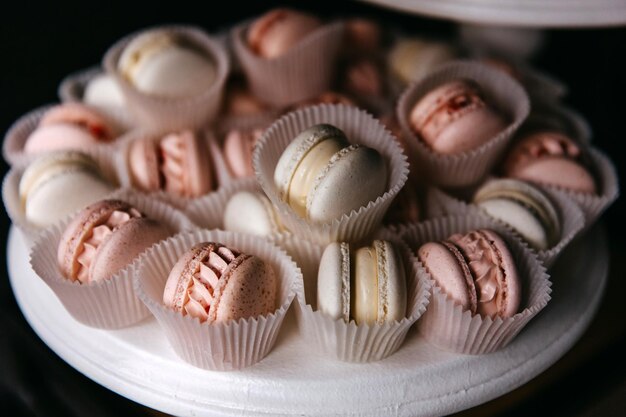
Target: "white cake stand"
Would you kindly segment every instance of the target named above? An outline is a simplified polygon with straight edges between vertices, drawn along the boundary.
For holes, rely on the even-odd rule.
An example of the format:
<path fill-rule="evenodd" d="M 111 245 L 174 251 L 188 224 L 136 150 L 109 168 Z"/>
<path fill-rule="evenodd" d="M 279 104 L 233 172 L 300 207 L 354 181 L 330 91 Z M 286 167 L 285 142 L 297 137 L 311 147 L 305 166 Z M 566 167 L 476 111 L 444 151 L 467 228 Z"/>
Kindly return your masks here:
<path fill-rule="evenodd" d="M 316 352 L 300 338 L 292 313 L 287 319 L 276 346 L 269 356 L 253 367 L 241 371 L 225 373 L 211 372 L 195 368 L 181 361 L 170 347 L 155 319 L 149 319 L 133 327 L 115 331 L 98 330 L 81 325 L 69 315 L 54 294 L 29 266 L 27 249 L 20 233 L 13 227 L 9 235 L 8 266 L 11 283 L 19 305 L 29 323 L 45 343 L 69 364 L 98 383 L 124 396 L 154 409 L 180 416 L 319 415 L 408 416 L 449 414 L 480 404 L 511 391 L 541 373 L 569 350 L 588 326 L 601 300 L 607 279 L 608 263 L 607 239 L 602 228 L 598 226 L 569 248 L 554 269 L 553 298 L 546 308 L 528 325 L 508 347 L 496 353 L 482 356 L 464 356 L 441 351 L 430 345 L 413 329 L 398 352 L 383 361 L 369 364 L 349 364 L 327 358 Z"/>

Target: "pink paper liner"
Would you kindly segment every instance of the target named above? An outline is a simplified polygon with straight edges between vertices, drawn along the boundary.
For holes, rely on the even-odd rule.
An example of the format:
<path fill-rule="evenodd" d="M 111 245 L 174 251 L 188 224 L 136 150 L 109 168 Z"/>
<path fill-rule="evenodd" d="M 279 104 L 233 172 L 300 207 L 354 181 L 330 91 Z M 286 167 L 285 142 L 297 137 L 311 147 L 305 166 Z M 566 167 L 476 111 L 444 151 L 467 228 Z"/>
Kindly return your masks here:
<path fill-rule="evenodd" d="M 419 323 L 419 330 L 430 343 L 445 350 L 468 354 L 483 354 L 493 352 L 507 346 L 527 323 L 545 307 L 550 299 L 551 282 L 544 266 L 534 253 L 520 240 L 501 224 L 487 217 L 469 214 L 443 217 L 403 227 L 398 233 L 414 253 L 426 242 L 443 240 L 455 233 L 462 233 L 481 228 L 488 228 L 497 232 L 506 242 L 514 258 L 519 274 L 522 278 L 522 293 L 521 311 L 512 317 L 504 319 L 500 318 L 483 317 L 479 314 L 473 315 L 452 300 L 433 282 L 431 302 Z"/>
<path fill-rule="evenodd" d="M 5 209 L 11 221 L 18 229 L 22 234 L 28 246 L 31 247 L 37 237 L 41 233 L 42 228 L 30 222 L 26 217 L 19 194 L 19 183 L 23 174 L 29 163 L 22 161 L 10 169 L 5 176 L 2 183 L 2 198 Z M 83 152 L 92 157 L 98 166 L 104 179 L 114 185 L 119 183 L 113 160 L 113 154 L 110 149 L 106 148 L 90 149 Z"/>
<path fill-rule="evenodd" d="M 99 66 L 96 66 L 72 73 L 65 77 L 59 85 L 57 94 L 61 102 L 75 102 L 84 103 L 83 98 L 85 90 L 90 81 L 104 73 L 104 69 Z M 114 106 L 94 106 L 96 108 L 113 120 L 124 130 L 128 130 L 134 127 L 136 123 L 133 119 L 131 114 L 126 108 Z"/>
<path fill-rule="evenodd" d="M 190 128 L 200 128 L 212 122 L 219 113 L 225 84 L 230 68 L 229 56 L 224 43 L 208 35 L 200 27 L 176 25 L 154 27 L 135 32 L 123 38 L 108 49 L 103 60 L 103 65 L 107 72 L 113 76 L 120 86 L 129 108 L 133 113 L 135 118 L 142 127 L 158 130 L 165 129 Z M 146 94 L 134 88 L 118 70 L 118 61 L 124 49 L 132 39 L 140 34 L 149 31 L 163 31 L 172 33 L 191 42 L 212 58 L 216 66 L 216 79 L 210 87 L 192 97 L 174 98 L 160 97 Z"/>
<path fill-rule="evenodd" d="M 31 162 L 40 155 L 48 152 L 28 153 L 24 152 L 24 147 L 27 140 L 30 135 L 38 126 L 41 119 L 46 112 L 59 103 L 55 103 L 42 106 L 30 111 L 19 118 L 10 126 L 4 138 L 3 147 L 3 158 L 11 165 L 25 165 Z M 90 151 L 97 152 L 108 149 L 113 150 L 117 139 L 112 142 L 97 144 L 87 144 L 77 149 L 73 148 L 72 149 L 88 152 Z M 116 122 L 93 106 L 88 106 L 99 112 L 107 121 L 114 130 L 122 128 Z"/>
<path fill-rule="evenodd" d="M 539 185 L 534 185 L 543 191 L 554 204 L 560 223 L 560 233 L 559 240 L 550 248 L 543 250 L 529 249 L 535 252 L 540 261 L 548 268 L 552 266 L 560 254 L 582 231 L 585 226 L 585 217 L 578 205 L 567 196 L 553 191 Z M 450 215 L 463 215 L 468 214 L 480 216 L 486 216 L 505 227 L 512 234 L 516 235 L 521 241 L 525 240 L 510 226 L 504 222 L 491 217 L 477 205 L 457 198 L 437 188 L 430 188 L 428 192 L 429 218 L 440 217 Z"/>
<path fill-rule="evenodd" d="M 408 176 L 408 163 L 397 140 L 379 121 L 366 112 L 353 106 L 323 104 L 305 108 L 286 114 L 270 126 L 256 145 L 253 157 L 253 163 L 257 179 L 263 189 L 276 208 L 281 217 L 281 223 L 295 234 L 322 244 L 334 241 L 345 241 L 356 242 L 369 236 L 379 227 L 386 212 L 394 198 L 405 183 Z M 285 148 L 301 131 L 320 123 L 328 123 L 337 127 L 344 131 L 349 141 L 362 144 L 377 150 L 388 162 L 389 180 L 386 192 L 375 200 L 328 223 L 312 223 L 299 216 L 280 197 L 273 180 L 274 169 Z"/>
<path fill-rule="evenodd" d="M 123 136 L 116 147 L 116 151 L 114 155 L 114 163 L 117 174 L 123 187 L 134 188 L 137 193 L 144 194 L 165 202 L 173 206 L 183 210 L 197 198 L 184 197 L 169 193 L 164 190 L 160 190 L 147 192 L 135 188 L 132 179 L 128 158 L 129 149 L 131 144 L 136 140 L 148 139 L 151 140 L 158 140 L 168 133 L 176 131 L 178 129 L 150 130 L 142 128 L 137 128 Z M 201 130 L 194 133 L 203 136 L 208 145 L 210 156 L 209 162 L 212 166 L 214 188 L 210 193 L 215 191 L 222 185 L 231 181 L 231 177 L 223 157 L 221 149 L 217 143 L 212 131 L 208 130 Z"/>
<path fill-rule="evenodd" d="M 343 361 L 361 363 L 382 360 L 397 351 L 402 344 L 408 331 L 425 311 L 429 301 L 430 283 L 426 272 L 403 242 L 389 237 L 381 237 L 394 242 L 399 247 L 407 272 L 407 316 L 401 320 L 383 324 L 357 325 L 353 320 L 346 324 L 342 319 L 336 320 L 316 310 L 316 296 L 317 274 L 320 260 L 325 247 L 290 234 L 274 235 L 272 240 L 287 251 L 297 262 L 304 275 L 304 290 L 296 294 L 297 303 L 296 315 L 302 336 L 306 339 L 308 344 L 314 345 L 325 354 Z"/>
<path fill-rule="evenodd" d="M 441 186 L 459 187 L 477 183 L 488 174 L 499 160 L 517 130 L 529 114 L 530 108 L 529 98 L 521 85 L 505 73 L 478 62 L 458 60 L 440 66 L 434 72 L 409 86 L 399 98 L 397 109 L 397 117 L 409 147 L 412 170 L 411 174 L 419 181 Z M 507 115 L 511 121 L 506 128 L 486 143 L 473 150 L 453 155 L 445 155 L 433 152 L 412 130 L 407 119 L 413 105 L 427 93 L 440 85 L 460 78 L 472 80 L 479 85 L 488 102 Z"/>
<path fill-rule="evenodd" d="M 250 366 L 263 359 L 273 348 L 283 320 L 296 293 L 302 291 L 302 276 L 300 270 L 285 252 L 270 242 L 253 236 L 213 230 L 197 230 L 179 234 L 154 246 L 139 259 L 135 272 L 134 283 L 137 294 L 156 318 L 174 350 L 181 359 L 195 366 L 206 369 L 220 371 L 235 370 Z M 163 290 L 170 271 L 181 255 L 194 245 L 204 241 L 220 242 L 225 245 L 259 257 L 271 265 L 279 278 L 278 300 L 275 311 L 267 315 L 223 323 L 201 323 L 198 319 L 183 315 L 164 306 L 162 300 Z"/>
<path fill-rule="evenodd" d="M 285 107 L 316 96 L 325 91 L 329 90 L 334 80 L 336 63 L 343 42 L 344 26 L 343 22 L 333 22 L 325 25 L 312 32 L 282 56 L 272 59 L 268 59 L 260 57 L 250 50 L 246 43 L 245 36 L 249 23 L 244 23 L 232 29 L 232 44 L 236 55 L 248 80 L 252 92 L 258 97 L 270 104 L 279 107 Z"/>
<path fill-rule="evenodd" d="M 83 284 L 64 278 L 57 265 L 57 250 L 60 238 L 73 217 L 71 216 L 44 230 L 38 238 L 30 252 L 30 263 L 35 272 L 53 291 L 70 314 L 78 321 L 88 326 L 105 329 L 116 329 L 130 326 L 148 317 L 151 313 L 137 297 L 133 284 L 135 261 L 109 279 L 93 283 Z M 115 197 L 128 202 L 149 217 L 169 226 L 173 232 L 190 229 L 193 225 L 183 213 L 164 203 L 125 190 L 116 193 Z"/>

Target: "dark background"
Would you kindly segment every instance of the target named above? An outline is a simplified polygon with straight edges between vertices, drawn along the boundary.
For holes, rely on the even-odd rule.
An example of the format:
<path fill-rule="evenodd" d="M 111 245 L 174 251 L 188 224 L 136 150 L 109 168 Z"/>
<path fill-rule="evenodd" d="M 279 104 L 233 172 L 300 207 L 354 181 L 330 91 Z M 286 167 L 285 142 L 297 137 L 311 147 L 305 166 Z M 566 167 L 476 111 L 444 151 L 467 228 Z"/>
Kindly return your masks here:
<path fill-rule="evenodd" d="M 186 23 L 198 25 L 210 32 L 215 32 L 241 20 L 255 16 L 276 5 L 289 5 L 325 16 L 358 15 L 373 17 L 391 28 L 398 28 L 418 34 L 435 34 L 451 38 L 455 36 L 457 27 L 455 23 L 399 13 L 360 2 L 336 1 L 326 5 L 311 1 L 287 2 L 248 2 L 234 10 L 216 9 L 208 2 L 131 3 L 127 2 L 87 2 L 38 4 L 12 3 L 10 12 L 5 11 L 0 28 L 0 55 L 2 59 L 0 78 L 0 132 L 4 135 L 11 124 L 28 111 L 45 104 L 57 102 L 57 88 L 61 80 L 70 73 L 98 64 L 107 48 L 125 34 L 150 26 L 165 23 Z M 616 398 L 626 397 L 626 343 L 625 310 L 620 299 L 624 294 L 624 227 L 618 216 L 624 212 L 623 202 L 619 199 L 605 214 L 603 220 L 608 232 L 612 260 L 607 293 L 598 317 L 576 347 L 546 373 L 513 394 L 467 413 L 467 415 L 525 415 L 537 409 L 553 415 L 593 415 L 613 411 L 620 415 L 626 414 L 626 404 Z M 0 283 L 0 413 L 9 416 L 99 416 L 156 414 L 99 386 L 64 363 L 34 334 L 19 311 L 7 278 L 6 261 L 3 265 Z M 594 134 L 593 143 L 610 155 L 620 172 L 624 170 L 624 152 L 626 113 L 626 67 L 623 58 L 626 54 L 626 28 L 607 28 L 546 30 L 546 45 L 535 58 L 532 64 L 562 80 L 571 88 L 565 102 L 589 119 Z M 3 232 L 6 236 L 9 223 L 6 213 L 1 211 Z M 6 253 L 6 239 L 0 238 L 1 252 Z M 2 175 L 8 171 L 7 163 L 1 162 Z"/>

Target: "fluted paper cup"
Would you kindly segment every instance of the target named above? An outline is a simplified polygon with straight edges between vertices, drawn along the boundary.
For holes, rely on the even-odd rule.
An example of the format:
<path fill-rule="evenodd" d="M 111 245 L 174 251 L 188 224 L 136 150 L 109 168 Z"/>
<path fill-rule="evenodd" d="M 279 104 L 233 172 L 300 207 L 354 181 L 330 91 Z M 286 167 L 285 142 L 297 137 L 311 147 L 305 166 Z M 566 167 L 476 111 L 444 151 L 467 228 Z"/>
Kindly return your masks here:
<path fill-rule="evenodd" d="M 510 318 L 498 318 L 484 317 L 463 309 L 450 298 L 433 282 L 431 303 L 419 322 L 419 330 L 431 344 L 446 350 L 467 354 L 483 354 L 493 352 L 507 346 L 524 327 L 546 306 L 550 299 L 551 283 L 545 268 L 536 255 L 520 240 L 509 232 L 503 225 L 484 216 L 468 215 L 442 217 L 406 227 L 400 231 L 400 235 L 415 254 L 422 244 L 433 241 L 441 241 L 456 233 L 465 233 L 476 229 L 487 228 L 495 231 L 505 240 L 514 259 L 519 275 L 522 280 L 522 298 L 519 312 Z"/>
<path fill-rule="evenodd" d="M 406 271 L 407 285 L 407 314 L 402 320 L 378 324 L 357 324 L 352 320 L 348 323 L 340 319 L 336 320 L 317 310 L 316 293 L 319 264 L 325 246 L 304 240 L 294 235 L 276 235 L 274 241 L 286 250 L 297 262 L 304 274 L 305 291 L 297 293 L 297 317 L 302 337 L 306 338 L 308 343 L 315 346 L 326 355 L 348 362 L 364 363 L 381 360 L 396 352 L 401 346 L 409 329 L 425 311 L 429 300 L 430 284 L 425 271 L 419 264 L 406 245 L 400 241 L 388 238 L 399 248 Z"/>
<path fill-rule="evenodd" d="M 235 27 L 232 32 L 232 43 L 236 55 L 248 80 L 251 90 L 256 96 L 270 104 L 279 107 L 285 107 L 316 96 L 325 91 L 329 90 L 333 83 L 338 55 L 343 41 L 344 31 L 344 24 L 340 22 L 329 23 L 313 31 L 281 56 L 271 59 L 261 57 L 254 53 L 248 46 L 245 37 L 249 22 Z"/>
<path fill-rule="evenodd" d="M 302 291 L 302 276 L 298 267 L 284 251 L 267 241 L 253 236 L 220 231 L 197 230 L 193 232 L 182 233 L 158 244 L 153 247 L 141 257 L 135 275 L 135 288 L 140 298 L 155 316 L 170 344 L 178 356 L 185 361 L 200 368 L 219 371 L 235 370 L 250 366 L 263 359 L 273 348 L 283 320 L 296 293 Z M 183 315 L 163 305 L 163 293 L 167 279 L 172 268 L 181 256 L 196 244 L 206 241 L 218 242 L 230 248 L 234 248 L 244 253 L 255 255 L 271 265 L 279 280 L 276 304 L 276 308 L 271 314 L 221 323 L 202 323 L 199 319 Z"/>
<path fill-rule="evenodd" d="M 212 122 L 219 113 L 225 84 L 230 68 L 229 56 L 223 43 L 205 33 L 202 29 L 193 26 L 167 25 L 147 29 L 133 33 L 123 38 L 112 46 L 106 53 L 103 61 L 103 65 L 107 72 L 115 78 L 121 88 L 128 106 L 141 126 L 155 130 L 189 128 L 200 128 Z M 214 82 L 207 88 L 190 97 L 163 97 L 144 93 L 136 89 L 120 72 L 118 68 L 118 62 L 124 49 L 136 36 L 149 31 L 160 31 L 167 32 L 192 44 L 206 55 L 215 63 L 216 75 Z"/>
<path fill-rule="evenodd" d="M 440 186 L 457 187 L 472 185 L 484 178 L 498 162 L 514 134 L 527 117 L 530 110 L 529 98 L 522 86 L 508 75 L 487 65 L 476 62 L 459 60 L 445 64 L 420 81 L 409 86 L 399 98 L 397 109 L 397 117 L 411 153 L 410 158 L 413 174 L 418 180 Z M 429 92 L 443 84 L 458 79 L 468 79 L 477 83 L 487 102 L 491 104 L 508 118 L 509 122 L 506 128 L 478 148 L 457 154 L 444 155 L 433 151 L 414 133 L 409 123 L 409 115 L 414 105 Z"/>
<path fill-rule="evenodd" d="M 257 180 L 280 214 L 283 225 L 297 235 L 323 244 L 335 241 L 358 241 L 368 237 L 379 227 L 386 212 L 393 200 L 407 180 L 408 174 L 408 162 L 398 142 L 388 130 L 376 119 L 366 112 L 352 106 L 324 104 L 305 108 L 289 113 L 271 125 L 257 144 L 253 157 L 253 162 Z M 378 151 L 387 162 L 389 178 L 385 193 L 377 199 L 330 222 L 324 223 L 312 223 L 301 217 L 281 199 L 273 179 L 275 167 L 281 155 L 290 142 L 302 131 L 318 123 L 327 123 L 335 126 L 344 131 L 349 141 L 365 145 Z"/>
<path fill-rule="evenodd" d="M 138 298 L 133 287 L 133 273 L 135 265 L 132 263 L 108 279 L 85 284 L 64 278 L 58 266 L 57 252 L 60 239 L 66 228 L 74 217 L 70 216 L 62 221 L 44 230 L 35 243 L 30 253 L 30 262 L 34 271 L 53 291 L 70 314 L 78 321 L 88 326 L 105 329 L 116 329 L 130 326 L 148 317 L 151 313 Z M 149 217 L 169 227 L 173 234 L 181 230 L 187 230 L 193 225 L 183 213 L 159 201 L 127 191 L 120 192 L 115 196 L 127 202 Z"/>
<path fill-rule="evenodd" d="M 540 130 L 551 130 L 561 132 L 578 143 L 585 145 L 589 145 L 592 137 L 592 131 L 590 126 L 586 119 L 579 113 L 573 109 L 557 103 L 543 103 L 538 105 L 534 105 L 528 118 L 520 129 L 520 137 L 525 132 L 530 132 Z"/>

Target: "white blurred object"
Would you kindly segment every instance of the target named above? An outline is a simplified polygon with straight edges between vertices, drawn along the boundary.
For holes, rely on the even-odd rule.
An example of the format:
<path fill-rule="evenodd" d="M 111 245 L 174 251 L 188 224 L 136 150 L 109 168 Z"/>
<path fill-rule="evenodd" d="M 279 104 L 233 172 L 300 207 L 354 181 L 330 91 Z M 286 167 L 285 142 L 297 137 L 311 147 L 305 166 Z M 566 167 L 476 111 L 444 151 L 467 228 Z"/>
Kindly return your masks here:
<path fill-rule="evenodd" d="M 517 62 L 530 60 L 534 54 L 538 52 L 544 43 L 544 33 L 539 29 L 512 27 L 466 24 L 459 25 L 459 38 L 461 43 L 472 56 L 480 57 L 485 56 L 497 56 L 512 61 Z"/>

